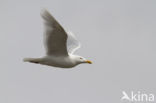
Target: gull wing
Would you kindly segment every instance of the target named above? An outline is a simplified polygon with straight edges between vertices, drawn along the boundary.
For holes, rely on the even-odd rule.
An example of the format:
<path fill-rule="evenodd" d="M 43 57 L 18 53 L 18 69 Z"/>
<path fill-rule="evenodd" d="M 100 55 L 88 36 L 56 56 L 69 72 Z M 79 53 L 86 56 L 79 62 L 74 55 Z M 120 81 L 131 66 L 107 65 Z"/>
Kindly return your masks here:
<path fill-rule="evenodd" d="M 60 56 L 64 56 L 68 55 L 67 46 L 66 48 L 67 40 L 67 34 L 63 28 L 55 19 L 46 9 L 42 9 L 44 10 L 41 10 L 41 15 L 44 21 L 44 25 L 45 29 L 44 34 L 44 42 L 47 56 L 48 55 Z"/>
<path fill-rule="evenodd" d="M 81 47 L 81 46 L 80 42 L 76 39 L 75 35 L 70 31 L 68 31 L 67 34 L 68 34 L 67 45 L 68 53 L 72 54 Z"/>

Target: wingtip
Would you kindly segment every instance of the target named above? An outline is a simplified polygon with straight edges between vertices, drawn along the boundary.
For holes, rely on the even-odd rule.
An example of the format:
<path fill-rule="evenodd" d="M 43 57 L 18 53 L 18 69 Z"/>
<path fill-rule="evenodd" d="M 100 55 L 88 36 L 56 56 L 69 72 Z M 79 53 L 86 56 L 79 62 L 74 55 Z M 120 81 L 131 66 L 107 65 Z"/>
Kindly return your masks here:
<path fill-rule="evenodd" d="M 43 14 L 43 13 L 49 11 L 45 8 L 41 8 L 41 9 L 40 13 Z"/>
<path fill-rule="evenodd" d="M 48 10 L 44 8 L 42 8 L 40 12 L 40 14 L 42 17 L 46 14 L 48 13 L 49 14 Z"/>
<path fill-rule="evenodd" d="M 47 9 L 43 8 L 42 8 L 40 12 L 41 17 L 46 21 L 52 21 L 50 22 L 57 21 L 55 19 Z"/>

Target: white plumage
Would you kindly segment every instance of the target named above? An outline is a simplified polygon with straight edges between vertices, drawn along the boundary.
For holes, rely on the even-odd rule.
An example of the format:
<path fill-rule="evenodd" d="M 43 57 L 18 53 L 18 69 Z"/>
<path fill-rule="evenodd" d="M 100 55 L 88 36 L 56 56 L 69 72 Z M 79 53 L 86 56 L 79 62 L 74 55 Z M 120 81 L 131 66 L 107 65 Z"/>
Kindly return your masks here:
<path fill-rule="evenodd" d="M 25 62 L 38 63 L 40 64 L 52 66 L 64 68 L 70 68 L 75 66 L 81 63 L 87 63 L 91 64 L 91 61 L 89 61 L 84 58 L 80 56 L 75 55 L 73 54 L 79 47 L 80 49 L 80 44 L 76 39 L 72 32 L 66 32 L 64 29 L 55 19 L 47 10 L 43 9 L 42 11 L 41 9 L 41 17 L 43 18 L 44 22 L 44 43 L 46 52 L 46 56 L 45 56 L 42 58 L 25 58 L 24 60 Z"/>

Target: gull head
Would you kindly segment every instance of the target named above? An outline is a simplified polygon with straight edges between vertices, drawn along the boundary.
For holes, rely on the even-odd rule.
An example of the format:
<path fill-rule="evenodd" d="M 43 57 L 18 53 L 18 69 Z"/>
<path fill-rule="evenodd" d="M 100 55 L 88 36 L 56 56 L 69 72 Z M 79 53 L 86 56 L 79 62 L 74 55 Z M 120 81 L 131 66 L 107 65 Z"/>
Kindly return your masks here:
<path fill-rule="evenodd" d="M 70 55 L 71 58 L 78 64 L 85 63 L 92 64 L 92 62 L 91 61 L 86 59 L 83 57 L 76 55 Z"/>

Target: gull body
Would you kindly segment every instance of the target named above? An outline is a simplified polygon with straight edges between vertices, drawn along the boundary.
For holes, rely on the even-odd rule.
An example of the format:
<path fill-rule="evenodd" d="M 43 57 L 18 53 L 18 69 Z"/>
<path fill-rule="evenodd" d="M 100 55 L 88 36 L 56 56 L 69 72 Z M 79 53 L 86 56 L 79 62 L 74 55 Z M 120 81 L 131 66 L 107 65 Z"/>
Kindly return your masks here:
<path fill-rule="evenodd" d="M 71 68 L 81 63 L 90 63 L 91 65 L 91 63 L 83 58 L 81 61 L 80 57 L 81 59 L 82 57 L 75 55 L 70 55 L 68 56 L 60 56 L 62 57 L 58 56 L 59 57 L 51 56 L 47 56 L 40 58 L 25 58 L 24 61 L 27 61 L 33 63 L 45 65 L 57 67 L 66 68 Z"/>
<path fill-rule="evenodd" d="M 79 48 L 80 48 L 80 44 L 76 39 L 74 35 L 70 32 L 66 32 L 63 28 L 55 19 L 47 10 L 44 9 L 41 11 L 41 15 L 44 21 L 45 32 L 44 33 L 44 41 L 46 52 L 46 56 L 45 56 L 41 58 L 24 58 L 24 61 L 27 62 L 35 63 L 45 65 L 57 67 L 64 68 L 71 68 L 79 64 L 83 63 L 87 63 L 91 64 L 92 62 L 80 56 L 72 54 Z"/>

